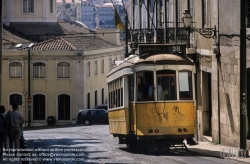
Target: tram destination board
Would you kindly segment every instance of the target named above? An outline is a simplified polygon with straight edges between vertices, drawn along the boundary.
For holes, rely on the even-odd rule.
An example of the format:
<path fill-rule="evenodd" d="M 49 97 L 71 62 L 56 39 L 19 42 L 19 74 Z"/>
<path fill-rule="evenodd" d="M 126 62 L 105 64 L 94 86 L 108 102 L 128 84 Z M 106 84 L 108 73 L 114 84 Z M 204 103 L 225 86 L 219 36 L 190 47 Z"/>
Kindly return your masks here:
<path fill-rule="evenodd" d="M 180 54 L 185 55 L 186 53 L 186 44 L 142 44 L 137 46 L 139 46 L 139 56 L 144 59 L 150 56 L 157 54 Z"/>

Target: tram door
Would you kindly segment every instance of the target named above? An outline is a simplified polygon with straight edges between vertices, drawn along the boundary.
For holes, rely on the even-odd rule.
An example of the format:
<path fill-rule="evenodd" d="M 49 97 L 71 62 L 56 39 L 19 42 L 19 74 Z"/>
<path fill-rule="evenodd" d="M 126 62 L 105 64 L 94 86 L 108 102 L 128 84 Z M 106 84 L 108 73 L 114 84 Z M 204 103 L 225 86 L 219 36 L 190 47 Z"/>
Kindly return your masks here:
<path fill-rule="evenodd" d="M 134 76 L 129 76 L 128 79 L 128 97 L 129 95 L 128 100 L 129 100 L 128 103 L 129 103 L 128 106 L 129 110 L 128 108 L 129 112 L 129 119 L 130 133 L 134 134 L 133 133 L 135 132 L 134 128 L 133 124 L 134 126 L 134 115 L 133 110 L 134 94 Z"/>

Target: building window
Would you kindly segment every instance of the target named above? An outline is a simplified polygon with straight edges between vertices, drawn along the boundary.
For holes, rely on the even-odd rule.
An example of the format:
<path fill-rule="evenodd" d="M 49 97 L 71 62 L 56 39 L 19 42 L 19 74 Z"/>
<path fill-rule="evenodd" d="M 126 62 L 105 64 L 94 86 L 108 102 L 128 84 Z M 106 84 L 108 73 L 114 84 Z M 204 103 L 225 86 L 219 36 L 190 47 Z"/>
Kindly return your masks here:
<path fill-rule="evenodd" d="M 173 22 L 174 16 L 173 15 L 174 11 L 173 13 L 174 9 L 174 5 L 173 0 L 166 1 L 167 5 L 166 4 L 167 9 L 166 10 L 168 11 L 166 16 L 167 18 L 167 22 Z M 173 27 L 173 24 L 171 23 L 167 23 L 167 26 L 172 27 Z"/>
<path fill-rule="evenodd" d="M 95 92 L 95 105 L 96 107 L 98 103 L 97 100 L 98 102 L 97 98 L 98 94 L 97 96 L 97 89 Z"/>
<path fill-rule="evenodd" d="M 102 104 L 104 104 L 104 88 L 102 88 Z"/>
<path fill-rule="evenodd" d="M 88 93 L 87 96 L 87 108 L 90 109 L 90 93 Z"/>
<path fill-rule="evenodd" d="M 194 19 L 195 15 L 194 4 L 194 0 L 190 0 L 189 3 L 190 1 L 190 13 L 193 19 Z M 191 25 L 192 27 L 192 24 Z"/>
<path fill-rule="evenodd" d="M 192 18 L 191 22 L 192 20 L 191 24 L 191 28 L 192 27 L 195 25 L 192 23 L 195 18 L 195 14 L 194 5 L 194 0 L 190 0 L 190 13 Z M 195 37 L 194 33 L 191 33 L 190 36 L 191 39 L 194 39 Z"/>
<path fill-rule="evenodd" d="M 53 13 L 53 0 L 50 0 L 50 13 Z"/>
<path fill-rule="evenodd" d="M 37 94 L 33 96 L 33 120 L 45 120 L 45 96 L 41 94 Z"/>
<path fill-rule="evenodd" d="M 11 94 L 9 98 L 10 102 L 9 100 L 9 105 L 13 105 L 11 104 L 16 103 L 19 105 L 22 105 L 23 104 L 22 99 L 22 95 L 18 94 Z"/>
<path fill-rule="evenodd" d="M 26 13 L 33 13 L 34 11 L 34 0 L 23 0 L 23 12 Z"/>
<path fill-rule="evenodd" d="M 95 75 L 99 74 L 98 73 L 98 63 L 96 59 L 95 61 Z"/>
<path fill-rule="evenodd" d="M 123 56 L 120 56 L 120 60 L 124 59 L 123 58 Z"/>
<path fill-rule="evenodd" d="M 113 70 L 112 69 L 112 58 L 110 58 L 109 61 L 109 71 Z"/>
<path fill-rule="evenodd" d="M 70 96 L 65 94 L 60 94 L 62 95 L 58 95 L 58 119 L 61 120 L 70 120 Z"/>
<path fill-rule="evenodd" d="M 247 0 L 247 28 L 250 28 L 250 0 Z"/>
<path fill-rule="evenodd" d="M 203 3 L 202 2 L 203 8 L 203 27 L 205 27 L 209 26 L 209 22 L 210 24 L 209 19 L 209 0 L 204 0 L 202 1 Z"/>
<path fill-rule="evenodd" d="M 17 62 L 12 62 L 11 64 L 10 62 L 9 69 L 9 74 L 10 78 L 21 78 L 22 76 L 22 67 L 21 63 Z"/>
<path fill-rule="evenodd" d="M 57 70 L 57 77 L 60 78 L 70 78 L 70 64 L 65 62 L 60 62 L 62 63 L 58 63 Z"/>
<path fill-rule="evenodd" d="M 87 65 L 87 77 L 90 77 L 90 62 L 88 60 Z"/>
<path fill-rule="evenodd" d="M 104 73 L 104 59 L 102 59 L 101 66 L 101 73 Z"/>
<path fill-rule="evenodd" d="M 34 63 L 33 66 L 33 77 L 36 78 L 45 78 L 46 73 L 45 64 L 41 62 L 36 62 L 38 63 Z"/>
<path fill-rule="evenodd" d="M 181 22 L 181 19 L 183 12 L 181 9 L 182 9 L 181 6 L 181 2 L 182 4 L 181 0 L 178 0 L 177 4 L 178 2 L 177 6 L 178 18 L 178 22 Z M 178 26 L 179 26 L 179 25 L 178 24 Z"/>

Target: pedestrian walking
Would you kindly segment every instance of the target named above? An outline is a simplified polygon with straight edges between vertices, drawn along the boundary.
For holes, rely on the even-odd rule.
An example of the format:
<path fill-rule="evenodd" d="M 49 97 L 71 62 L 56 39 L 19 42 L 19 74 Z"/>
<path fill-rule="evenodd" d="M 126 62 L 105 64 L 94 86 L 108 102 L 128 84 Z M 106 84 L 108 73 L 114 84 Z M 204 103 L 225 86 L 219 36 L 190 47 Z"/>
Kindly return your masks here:
<path fill-rule="evenodd" d="M 7 130 L 4 129 L 3 126 L 5 118 L 5 111 L 6 111 L 4 106 L 2 105 L 0 105 L 0 150 L 1 148 L 0 152 L 2 156 L 3 152 L 3 148 L 5 148 L 5 150 L 8 150 L 8 137 Z"/>
<path fill-rule="evenodd" d="M 9 142 L 9 146 L 10 150 L 13 150 L 13 142 L 16 150 L 20 148 L 21 130 L 22 130 L 23 122 L 23 116 L 18 110 L 18 104 L 13 102 L 12 107 L 13 110 L 8 112 L 6 115 L 6 120 L 8 116 L 10 120 L 10 126 L 8 130 Z"/>

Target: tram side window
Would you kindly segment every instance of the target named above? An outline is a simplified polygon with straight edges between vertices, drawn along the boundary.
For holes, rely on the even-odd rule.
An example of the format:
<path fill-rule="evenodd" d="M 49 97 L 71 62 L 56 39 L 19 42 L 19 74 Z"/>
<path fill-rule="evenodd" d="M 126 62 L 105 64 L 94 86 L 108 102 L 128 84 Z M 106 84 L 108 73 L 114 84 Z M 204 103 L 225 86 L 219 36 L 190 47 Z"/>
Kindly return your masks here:
<path fill-rule="evenodd" d="M 109 109 L 110 109 L 123 106 L 123 87 L 122 78 L 121 78 L 119 79 L 118 79 L 114 81 L 109 83 L 108 85 L 109 105 Z"/>
<path fill-rule="evenodd" d="M 144 71 L 142 72 L 138 72 L 137 75 L 137 101 L 153 101 L 154 99 L 154 83 L 153 72 L 151 71 Z"/>
<path fill-rule="evenodd" d="M 182 71 L 180 72 L 179 73 L 179 86 L 180 90 L 179 94 L 180 96 L 180 100 L 191 100 L 192 98 L 192 72 L 188 71 Z"/>
<path fill-rule="evenodd" d="M 172 70 L 161 70 L 156 72 L 157 86 L 157 99 L 158 101 L 173 100 L 177 100 L 176 93 L 176 71 Z"/>

